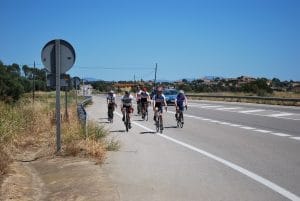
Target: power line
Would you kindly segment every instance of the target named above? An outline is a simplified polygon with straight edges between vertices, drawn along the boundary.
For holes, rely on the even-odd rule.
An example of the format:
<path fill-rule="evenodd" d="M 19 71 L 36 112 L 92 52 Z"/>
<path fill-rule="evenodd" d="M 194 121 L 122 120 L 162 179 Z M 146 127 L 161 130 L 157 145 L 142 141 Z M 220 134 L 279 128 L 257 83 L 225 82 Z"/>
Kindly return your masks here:
<path fill-rule="evenodd" d="M 112 70 L 149 70 L 154 68 L 146 67 L 124 67 L 126 66 L 122 67 L 112 67 L 96 66 L 74 66 L 74 67 L 82 69 L 97 69 Z"/>

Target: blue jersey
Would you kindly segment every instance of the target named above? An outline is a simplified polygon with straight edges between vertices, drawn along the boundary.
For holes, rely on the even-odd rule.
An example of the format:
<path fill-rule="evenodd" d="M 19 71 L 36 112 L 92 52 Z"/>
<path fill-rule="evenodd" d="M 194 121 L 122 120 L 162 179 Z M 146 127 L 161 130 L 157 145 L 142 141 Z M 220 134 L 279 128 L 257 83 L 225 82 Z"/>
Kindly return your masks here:
<path fill-rule="evenodd" d="M 178 105 L 183 105 L 183 104 L 186 99 L 185 95 L 183 94 L 178 94 L 176 98 L 176 101 Z"/>

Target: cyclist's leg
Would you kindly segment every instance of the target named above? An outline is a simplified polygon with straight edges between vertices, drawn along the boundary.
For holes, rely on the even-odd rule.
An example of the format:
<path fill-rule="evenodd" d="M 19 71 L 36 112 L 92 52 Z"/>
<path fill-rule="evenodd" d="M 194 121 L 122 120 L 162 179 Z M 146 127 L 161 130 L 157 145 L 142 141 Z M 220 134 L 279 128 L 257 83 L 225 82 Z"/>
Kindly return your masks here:
<path fill-rule="evenodd" d="M 121 109 L 122 113 L 123 116 L 122 119 L 123 122 L 125 119 L 125 114 L 126 108 L 123 104 Z"/>

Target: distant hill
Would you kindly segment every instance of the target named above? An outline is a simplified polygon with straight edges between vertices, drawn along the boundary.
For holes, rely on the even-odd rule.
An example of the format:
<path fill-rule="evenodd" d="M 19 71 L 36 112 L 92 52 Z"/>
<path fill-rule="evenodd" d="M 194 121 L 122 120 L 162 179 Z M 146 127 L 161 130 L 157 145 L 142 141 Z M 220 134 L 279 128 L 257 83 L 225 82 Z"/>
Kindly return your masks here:
<path fill-rule="evenodd" d="M 87 77 L 88 78 L 83 78 L 85 81 L 92 82 L 100 80 L 99 79 Z"/>

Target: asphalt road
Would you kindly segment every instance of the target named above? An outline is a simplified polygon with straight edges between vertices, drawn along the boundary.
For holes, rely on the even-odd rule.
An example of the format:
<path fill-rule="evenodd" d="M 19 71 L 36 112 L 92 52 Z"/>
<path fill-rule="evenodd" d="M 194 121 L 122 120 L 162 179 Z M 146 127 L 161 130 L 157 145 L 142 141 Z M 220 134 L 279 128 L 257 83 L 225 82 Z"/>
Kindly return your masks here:
<path fill-rule="evenodd" d="M 113 125 L 107 122 L 107 111 L 104 96 L 93 96 L 93 105 L 87 108 L 89 120 L 94 120 L 103 125 L 110 131 L 113 138 L 120 141 L 121 145 L 120 151 L 110 153 L 104 168 L 110 179 L 118 191 L 120 200 L 129 201 L 155 201 L 187 201 L 210 200 L 300 200 L 300 109 L 295 107 L 285 107 L 248 104 L 204 101 L 190 101 L 188 109 L 185 113 L 185 123 L 183 128 L 177 128 L 174 116 L 174 106 L 168 106 L 168 112 L 164 114 L 164 134 L 158 134 L 154 132 L 155 128 L 151 111 L 149 115 L 149 121 L 142 121 L 140 116 L 136 115 L 136 110 L 133 116 L 132 128 L 127 134 L 121 119 L 120 107 L 116 111 Z"/>

